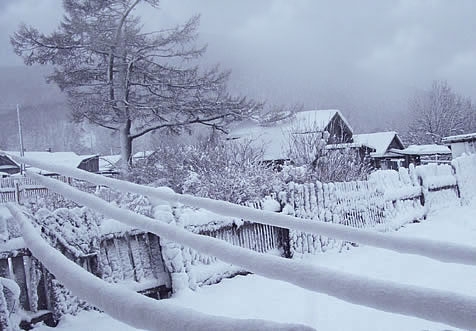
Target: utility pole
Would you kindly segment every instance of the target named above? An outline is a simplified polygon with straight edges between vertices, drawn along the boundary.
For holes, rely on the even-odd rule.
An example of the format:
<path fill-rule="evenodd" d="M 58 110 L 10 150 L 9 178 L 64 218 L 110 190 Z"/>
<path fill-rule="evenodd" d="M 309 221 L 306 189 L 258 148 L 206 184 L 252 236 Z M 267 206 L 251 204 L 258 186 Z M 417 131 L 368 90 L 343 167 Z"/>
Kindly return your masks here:
<path fill-rule="evenodd" d="M 16 106 L 17 114 L 18 128 L 20 143 L 20 156 L 23 157 L 24 157 L 24 148 L 23 141 L 22 128 L 20 116 L 20 107 L 18 103 Z M 22 174 L 23 175 L 25 168 L 23 163 L 21 163 L 20 166 L 20 174 Z"/>

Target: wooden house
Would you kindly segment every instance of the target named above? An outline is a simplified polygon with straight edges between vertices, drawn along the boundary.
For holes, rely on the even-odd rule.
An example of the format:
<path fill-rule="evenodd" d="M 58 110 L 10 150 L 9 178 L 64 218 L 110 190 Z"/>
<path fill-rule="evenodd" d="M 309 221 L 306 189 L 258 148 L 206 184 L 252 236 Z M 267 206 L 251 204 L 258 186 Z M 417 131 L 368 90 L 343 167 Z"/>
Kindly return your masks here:
<path fill-rule="evenodd" d="M 96 155 L 78 155 L 73 152 L 25 152 L 24 156 L 31 159 L 52 164 L 76 168 L 95 173 L 99 172 L 99 157 Z M 15 174 L 20 172 L 20 164 L 7 155 L 19 156 L 20 152 L 6 152 L 6 155 L 0 155 L 0 171 L 10 174 Z M 26 169 L 34 170 L 45 175 L 53 175 L 53 173 L 35 168 L 27 164 Z"/>
<path fill-rule="evenodd" d="M 0 154 L 0 172 L 11 175 L 20 172 L 20 168 L 19 164 L 18 164 L 9 157 L 5 155 Z"/>
<path fill-rule="evenodd" d="M 400 150 L 404 149 L 404 145 L 401 139 L 395 131 L 389 131 L 387 132 L 379 132 L 363 134 L 355 134 L 353 137 L 354 143 L 369 147 L 375 149 L 374 151 L 369 153 L 369 154 L 373 167 L 377 169 L 398 169 L 398 167 L 402 165 L 403 158 L 400 154 L 396 154 L 391 150 Z"/>
<path fill-rule="evenodd" d="M 451 150 L 452 154 L 452 159 L 460 156 L 463 154 L 476 154 L 476 133 L 470 133 L 472 134 L 467 134 L 452 136 L 447 137 L 443 138 L 442 143 L 448 146 Z"/>
<path fill-rule="evenodd" d="M 270 162 L 279 164 L 289 160 L 289 151 L 293 146 L 293 142 L 302 141 L 309 139 L 322 139 L 328 144 L 351 143 L 353 131 L 350 125 L 339 110 L 311 110 L 297 113 L 293 116 L 269 125 L 263 125 L 256 121 L 246 121 L 241 123 L 228 134 L 227 140 L 231 142 L 235 141 L 240 142 L 249 142 L 252 147 L 263 151 L 262 159 L 266 162 Z"/>

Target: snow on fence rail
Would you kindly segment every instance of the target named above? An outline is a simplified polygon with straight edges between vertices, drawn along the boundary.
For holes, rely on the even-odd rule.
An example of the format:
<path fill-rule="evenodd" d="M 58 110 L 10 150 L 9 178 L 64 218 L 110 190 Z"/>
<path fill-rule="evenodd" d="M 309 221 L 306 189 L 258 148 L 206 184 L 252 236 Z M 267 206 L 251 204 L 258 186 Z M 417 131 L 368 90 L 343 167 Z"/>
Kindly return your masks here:
<path fill-rule="evenodd" d="M 158 301 L 136 293 L 120 286 L 104 282 L 65 257 L 59 252 L 44 241 L 18 208 L 10 204 L 8 208 L 20 225 L 25 242 L 34 255 L 65 285 L 76 294 L 115 318 L 135 327 L 150 330 L 186 330 L 192 327 L 197 330 L 313 330 L 303 325 L 278 323 L 264 320 L 250 319 L 239 319 L 207 315 L 193 310 L 184 308 L 165 301 Z"/>
<path fill-rule="evenodd" d="M 224 241 L 191 233 L 187 231 L 114 206 L 96 197 L 50 179 L 42 178 L 34 173 L 30 175 L 40 181 L 51 189 L 77 202 L 96 210 L 100 210 L 105 215 L 129 225 L 149 231 L 169 240 L 174 241 L 214 256 L 226 262 L 241 266 L 246 269 L 269 278 L 283 280 L 313 291 L 324 293 L 352 303 L 363 305 L 390 312 L 413 316 L 443 323 L 462 328 L 469 328 L 476 325 L 476 298 L 445 291 L 424 288 L 364 277 L 304 263 L 300 261 L 284 259 L 276 256 L 262 254 L 229 244 Z M 476 248 L 459 246 L 456 250 L 462 249 L 459 253 L 458 259 L 467 254 L 471 254 L 471 259 L 468 255 L 462 260 L 475 264 L 474 255 Z M 423 248 L 437 248 L 437 241 L 430 245 L 430 241 L 424 241 Z M 278 216 L 280 215 L 253 210 L 265 216 Z M 455 254 L 454 247 L 445 252 Z M 396 239 L 385 236 L 389 242 Z M 171 195 L 171 191 L 161 192 Z M 290 217 L 282 215 L 286 220 Z M 247 215 L 242 216 L 246 219 Z"/>
<path fill-rule="evenodd" d="M 156 299 L 168 298 L 172 289 L 170 270 L 165 267 L 160 238 L 152 233 L 124 226 L 113 220 L 103 220 L 100 229 L 96 225 L 95 215 L 85 208 L 61 209 L 50 212 L 43 208 L 30 217 L 41 226 L 41 230 L 52 246 L 61 252 L 68 258 L 105 281 L 119 284 L 140 293 Z M 22 324 L 27 327 L 29 319 L 25 316 L 33 316 L 32 324 L 42 320 L 49 325 L 55 325 L 62 315 L 75 313 L 84 306 L 76 296 L 72 296 L 31 254 L 10 223 L 9 228 L 15 231 L 2 234 L 7 241 L 0 251 L 0 276 L 16 280 L 19 284 L 21 296 L 19 301 L 26 314 L 22 319 Z M 282 233 L 288 231 L 270 226 L 238 220 L 225 221 L 217 215 L 183 208 L 182 219 L 187 224 L 185 228 L 192 232 L 225 240 L 236 245 L 262 252 L 279 252 L 276 248 L 281 247 Z M 243 268 L 219 261 L 216 257 L 204 254 L 190 248 L 181 246 L 184 263 L 188 264 L 187 273 L 195 282 L 187 284 L 191 287 L 213 284 L 224 278 L 249 273 Z M 220 220 L 197 225 L 197 216 L 205 222 L 216 217 Z M 12 313 L 12 300 L 8 299 L 8 309 Z"/>
<path fill-rule="evenodd" d="M 476 265 L 476 247 L 451 243 L 443 243 L 439 241 L 417 238 L 403 237 L 390 233 L 378 233 L 364 229 L 350 227 L 340 224 L 321 222 L 313 222 L 304 219 L 283 214 L 277 214 L 273 212 L 259 210 L 222 201 L 179 194 L 168 188 L 153 188 L 98 175 L 78 169 L 74 169 L 58 165 L 53 165 L 26 158 L 14 157 L 18 161 L 34 165 L 34 166 L 99 185 L 107 186 L 125 192 L 131 192 L 172 203 L 180 203 L 198 208 L 203 208 L 218 214 L 289 229 L 310 233 L 320 234 L 325 236 L 368 245 L 403 253 L 422 255 L 440 261 Z M 29 176 L 56 192 L 60 191 L 62 195 L 67 197 L 66 192 L 73 192 L 71 188 L 64 184 L 27 171 Z"/>

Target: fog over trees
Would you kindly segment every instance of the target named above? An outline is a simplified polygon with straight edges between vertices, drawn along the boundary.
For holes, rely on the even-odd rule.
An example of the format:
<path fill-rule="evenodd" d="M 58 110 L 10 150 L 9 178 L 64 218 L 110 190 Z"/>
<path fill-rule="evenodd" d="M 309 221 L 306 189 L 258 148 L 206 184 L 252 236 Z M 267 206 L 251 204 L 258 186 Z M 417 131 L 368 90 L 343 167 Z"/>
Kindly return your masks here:
<path fill-rule="evenodd" d="M 130 162 L 133 140 L 158 129 L 167 129 L 174 133 L 181 133 L 192 124 L 200 124 L 221 130 L 228 122 L 249 117 L 260 110 L 261 104 L 242 97 L 234 97 L 227 92 L 226 85 L 229 74 L 216 67 L 204 69 L 191 62 L 202 55 L 206 48 L 194 46 L 199 20 L 196 15 L 182 25 L 150 32 L 142 32 L 140 18 L 133 14 L 139 0 L 80 2 L 65 0 L 63 4 L 66 14 L 58 29 L 50 34 L 44 34 L 34 27 L 22 25 L 12 37 L 11 42 L 17 54 L 23 58 L 25 64 L 51 64 L 54 68 L 54 73 L 48 76 L 49 80 L 57 84 L 66 94 L 75 122 L 86 121 L 117 132 L 120 138 L 121 154 L 123 162 Z M 154 9 L 158 7 L 159 1 L 144 1 Z"/>
<path fill-rule="evenodd" d="M 430 89 L 417 92 L 414 97 L 410 100 L 409 107 L 411 118 L 407 133 L 407 138 L 410 142 L 419 144 L 432 143 L 439 144 L 445 136 L 457 135 L 476 131 L 476 105 L 473 104 L 471 99 L 463 96 L 457 93 L 450 87 L 446 81 L 434 81 Z"/>
<path fill-rule="evenodd" d="M 473 38 L 474 23 L 469 14 L 475 6 L 470 0 L 452 4 L 441 2 L 428 4 L 400 1 L 389 3 L 376 2 L 373 6 L 349 3 L 345 8 L 338 4 L 312 2 L 296 4 L 272 0 L 255 3 L 248 0 L 224 4 L 210 0 L 203 3 L 186 0 L 173 1 L 163 0 L 160 4 L 160 10 L 150 10 L 149 5 L 141 5 L 136 14 L 142 18 L 146 31 L 183 24 L 191 15 L 202 14 L 201 23 L 197 30 L 196 45 L 210 43 L 206 53 L 195 61 L 204 69 L 217 62 L 233 71 L 227 86 L 232 94 L 241 94 L 272 103 L 304 104 L 302 109 L 339 108 L 359 133 L 394 129 L 404 136 L 406 142 L 424 141 L 408 134 L 410 123 L 415 128 L 414 96 L 430 89 L 432 80 L 447 81 L 451 90 L 463 98 L 475 98 L 471 85 L 474 74 Z M 52 71 L 51 67 L 39 68 L 35 66 L 26 68 L 4 67 L 10 63 L 21 64 L 21 58 L 14 55 L 8 39 L 17 29 L 20 22 L 31 24 L 47 35 L 54 31 L 61 19 L 61 1 L 26 2 L 7 0 L 0 4 L 0 26 L 4 32 L 0 37 L 2 45 L 0 66 L 0 114 L 15 112 L 15 104 L 20 103 L 25 121 L 26 148 L 30 150 L 63 149 L 103 153 L 107 151 L 120 152 L 119 135 L 88 126 L 73 126 L 82 136 L 72 146 L 52 124 L 60 120 L 70 121 L 71 105 L 65 103 L 65 97 L 54 84 L 46 85 L 43 77 Z M 8 144 L 6 149 L 19 149 L 12 114 L 6 117 L 10 123 L 1 124 L 0 141 Z M 45 125 L 51 124 L 51 130 L 42 125 L 29 129 L 26 118 L 34 113 L 54 120 L 44 119 Z M 137 152 L 151 147 L 148 133 L 134 144 Z M 56 134 L 40 140 L 36 131 L 56 130 Z"/>

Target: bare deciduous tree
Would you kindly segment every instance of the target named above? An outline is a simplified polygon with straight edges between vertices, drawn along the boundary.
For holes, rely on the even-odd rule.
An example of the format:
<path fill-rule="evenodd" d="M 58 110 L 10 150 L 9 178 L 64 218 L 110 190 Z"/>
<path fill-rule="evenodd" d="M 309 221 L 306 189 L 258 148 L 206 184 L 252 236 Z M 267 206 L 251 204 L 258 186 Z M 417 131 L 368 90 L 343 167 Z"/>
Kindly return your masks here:
<path fill-rule="evenodd" d="M 419 93 L 410 101 L 410 109 L 412 116 L 412 120 L 409 127 L 408 136 L 408 140 L 412 143 L 420 144 L 429 143 L 441 144 L 441 139 L 446 136 L 466 133 L 476 129 L 475 124 L 476 112 L 475 108 L 470 99 L 462 96 L 453 91 L 446 81 L 434 81 L 430 90 Z"/>
<path fill-rule="evenodd" d="M 337 182 L 344 181 L 361 180 L 365 179 L 371 170 L 370 164 L 367 160 L 362 158 L 358 150 L 351 148 L 345 148 L 346 144 L 342 144 L 342 148 L 338 148 L 330 150 L 326 148 L 327 144 L 331 137 L 329 133 L 308 123 L 290 129 L 289 135 L 288 156 L 293 164 L 285 169 L 289 178 L 285 179 L 301 182 L 309 182 L 317 180 L 324 182 Z"/>
<path fill-rule="evenodd" d="M 76 121 L 86 120 L 119 133 L 122 159 L 130 161 L 133 140 L 155 130 L 166 129 L 176 134 L 188 129 L 193 124 L 200 124 L 221 130 L 231 121 L 246 118 L 261 108 L 261 104 L 242 97 L 233 97 L 227 92 L 226 85 L 229 75 L 216 67 L 205 71 L 192 63 L 204 53 L 204 48 L 194 46 L 200 17 L 194 16 L 184 24 L 173 28 L 148 32 L 141 31 L 140 19 L 132 14 L 140 3 L 145 3 L 157 9 L 159 0 L 63 0 L 65 15 L 57 30 L 47 35 L 30 26 L 23 25 L 10 39 L 17 54 L 22 57 L 26 64 L 52 64 L 55 70 L 48 80 L 55 82 L 66 93 Z"/>

